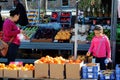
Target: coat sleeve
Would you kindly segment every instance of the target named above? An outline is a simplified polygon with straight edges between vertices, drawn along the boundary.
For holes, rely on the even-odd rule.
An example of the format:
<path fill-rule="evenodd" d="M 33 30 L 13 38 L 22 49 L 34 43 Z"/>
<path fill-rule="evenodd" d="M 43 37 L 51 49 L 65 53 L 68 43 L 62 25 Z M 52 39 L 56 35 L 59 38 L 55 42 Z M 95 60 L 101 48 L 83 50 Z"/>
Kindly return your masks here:
<path fill-rule="evenodd" d="M 93 46 L 94 42 L 94 38 L 93 38 L 90 45 L 88 52 L 92 53 L 94 45 Z"/>
<path fill-rule="evenodd" d="M 20 29 L 18 29 L 12 30 L 13 27 L 16 27 L 16 25 L 12 25 L 11 23 L 5 23 L 4 28 L 3 26 L 3 30 L 5 34 L 5 35 L 11 37 L 11 36 L 15 36 L 20 33 Z"/>
<path fill-rule="evenodd" d="M 106 39 L 106 47 L 107 51 L 106 49 L 107 53 L 107 58 L 111 58 L 111 49 L 110 42 L 107 36 Z"/>

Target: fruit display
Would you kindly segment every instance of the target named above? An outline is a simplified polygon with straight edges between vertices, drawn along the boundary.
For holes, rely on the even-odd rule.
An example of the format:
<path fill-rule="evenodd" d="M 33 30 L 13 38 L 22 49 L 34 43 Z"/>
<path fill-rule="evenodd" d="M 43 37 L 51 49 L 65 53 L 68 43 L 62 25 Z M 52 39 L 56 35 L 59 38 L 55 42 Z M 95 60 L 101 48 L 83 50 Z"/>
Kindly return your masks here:
<path fill-rule="evenodd" d="M 35 63 L 47 63 L 52 64 L 50 63 L 59 64 L 64 64 L 66 62 L 66 58 L 65 60 L 64 58 L 60 56 L 61 57 L 55 57 L 55 58 L 48 56 L 44 57 L 43 57 L 38 60 L 35 61 Z"/>
<path fill-rule="evenodd" d="M 69 12 L 61 12 L 61 16 L 63 16 L 67 17 L 71 16 L 71 13 Z"/>
<path fill-rule="evenodd" d="M 4 63 L 0 63 L 0 69 L 4 69 L 5 68 L 5 64 Z"/>
<path fill-rule="evenodd" d="M 59 57 L 55 57 L 45 56 L 47 57 L 42 57 L 34 62 L 35 66 L 35 77 L 39 78 L 37 77 L 43 77 L 44 76 L 56 79 L 64 79 L 66 75 L 66 65 L 69 64 L 76 65 L 76 63 L 79 67 L 81 62 L 82 64 L 82 61 L 80 60 L 69 60 L 64 58 L 60 56 Z M 44 73 L 37 72 L 39 71 L 37 70 L 42 71 L 44 71 Z M 76 71 L 79 71 L 80 67 L 79 69 Z"/>
<path fill-rule="evenodd" d="M 72 13 L 70 12 L 61 12 L 60 15 L 60 22 L 62 26 L 62 27 L 66 28 L 70 27 L 72 18 Z"/>
<path fill-rule="evenodd" d="M 53 38 L 57 32 L 58 31 L 54 29 L 44 28 L 39 28 L 36 32 L 34 36 L 34 39 L 43 39 L 41 38 L 48 39 L 53 39 Z"/>
<path fill-rule="evenodd" d="M 24 27 L 23 30 L 25 33 L 25 34 L 28 38 L 32 38 L 34 34 L 35 34 L 38 29 L 38 27 L 36 26 L 27 26 L 29 27 Z"/>
<path fill-rule="evenodd" d="M 66 30 L 60 30 L 56 35 L 54 39 L 57 40 L 63 40 L 64 41 L 65 40 L 69 40 L 71 36 L 71 35 L 70 31 Z"/>
<path fill-rule="evenodd" d="M 69 12 L 61 12 L 60 18 L 60 22 L 67 22 L 65 23 L 69 22 L 67 23 L 71 22 L 71 18 L 69 17 L 71 17 L 71 13 Z"/>
<path fill-rule="evenodd" d="M 29 70 L 34 70 L 34 65 L 32 64 L 25 64 L 22 68 L 21 66 L 21 70 L 26 70 L 24 71 Z"/>
<path fill-rule="evenodd" d="M 52 12 L 52 14 L 51 18 L 56 19 L 60 16 L 59 15 L 57 12 Z"/>
<path fill-rule="evenodd" d="M 101 25 L 103 28 L 103 33 L 109 37 L 110 40 L 110 33 L 111 29 L 110 22 L 110 18 L 100 18 L 98 17 L 99 18 L 90 17 L 82 18 L 84 17 L 80 18 L 81 19 L 79 23 L 78 32 L 78 40 L 82 41 L 80 42 L 84 41 L 88 42 L 91 41 L 94 35 L 94 31 L 95 25 Z M 71 41 L 74 41 L 75 36 L 72 36 Z M 73 28 L 73 33 L 75 31 Z"/>
<path fill-rule="evenodd" d="M 80 23 L 78 29 L 78 33 L 77 40 L 78 38 L 77 42 L 78 44 L 87 43 L 88 32 L 90 28 L 90 25 L 86 24 L 82 24 L 81 26 Z M 73 28 L 72 31 L 72 36 L 70 41 L 73 42 L 75 42 L 75 28 Z"/>
<path fill-rule="evenodd" d="M 120 23 L 117 24 L 116 36 L 116 40 L 119 41 L 120 39 L 119 35 L 120 37 Z"/>
<path fill-rule="evenodd" d="M 74 64 L 81 63 L 83 60 L 83 58 L 79 56 L 77 59 L 75 59 L 72 57 L 68 59 L 66 59 L 60 56 L 58 57 L 54 57 L 54 58 L 47 55 L 46 57 L 42 57 L 34 62 L 37 63 L 46 63 L 53 64 L 51 63 L 58 64 L 64 64 L 69 63 Z"/>
<path fill-rule="evenodd" d="M 19 70 L 21 68 L 19 67 L 15 64 L 8 64 L 10 65 L 6 65 L 5 69 L 10 70 Z"/>
<path fill-rule="evenodd" d="M 34 65 L 32 64 L 26 64 L 23 66 L 22 64 L 21 66 L 16 64 L 11 63 L 8 65 L 3 64 L 5 63 L 0 63 L 0 69 L 15 70 L 34 70 Z"/>
<path fill-rule="evenodd" d="M 37 16 L 38 18 L 37 14 L 38 16 L 38 12 L 36 11 L 31 11 L 33 10 L 29 11 L 31 10 L 27 11 L 27 15 L 29 23 L 29 24 L 33 25 L 37 23 L 38 21 Z"/>
<path fill-rule="evenodd" d="M 36 31 L 34 36 L 33 39 L 40 39 L 38 40 L 45 39 L 53 39 L 56 34 L 59 30 L 60 28 L 61 30 L 61 25 L 58 23 L 54 22 L 52 23 L 42 24 L 38 24 L 38 26 L 39 26 L 37 31 Z"/>
<path fill-rule="evenodd" d="M 72 14 L 71 12 L 52 12 L 51 18 L 51 22 L 57 22 L 61 24 L 61 26 L 66 28 L 70 27 L 71 24 Z"/>
<path fill-rule="evenodd" d="M 100 80 L 119 80 L 119 76 L 118 78 L 117 75 L 115 79 L 115 71 L 113 70 L 104 70 L 100 71 Z"/>

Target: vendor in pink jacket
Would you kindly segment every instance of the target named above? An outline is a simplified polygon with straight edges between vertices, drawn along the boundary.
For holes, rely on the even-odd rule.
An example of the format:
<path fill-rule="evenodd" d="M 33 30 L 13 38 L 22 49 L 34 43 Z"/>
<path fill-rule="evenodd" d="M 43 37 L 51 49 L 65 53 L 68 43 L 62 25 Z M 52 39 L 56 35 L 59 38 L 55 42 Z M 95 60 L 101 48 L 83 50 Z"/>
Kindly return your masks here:
<path fill-rule="evenodd" d="M 22 32 L 18 26 L 17 27 L 15 22 L 18 21 L 19 17 L 20 16 L 18 11 L 16 10 L 11 10 L 10 13 L 10 18 L 8 18 L 4 21 L 3 26 L 3 31 L 4 35 L 3 33 L 3 39 L 4 41 L 9 43 L 9 42 L 11 39 L 12 37 L 13 39 L 9 45 L 8 49 L 7 56 L 6 56 L 8 60 L 7 64 L 8 64 L 12 61 L 16 61 L 15 60 L 19 47 L 20 43 L 20 39 L 19 34 Z"/>
<path fill-rule="evenodd" d="M 109 59 L 107 60 L 111 61 L 111 51 L 110 42 L 108 38 L 104 33 L 103 35 L 103 27 L 100 25 L 96 25 L 94 29 L 94 33 L 95 35 L 92 40 L 91 43 L 90 47 L 86 55 L 86 56 L 90 56 L 91 53 L 95 58 L 95 62 L 98 63 L 100 63 L 100 68 L 101 70 L 105 70 L 106 68 L 104 61 L 105 63 L 105 59 Z"/>

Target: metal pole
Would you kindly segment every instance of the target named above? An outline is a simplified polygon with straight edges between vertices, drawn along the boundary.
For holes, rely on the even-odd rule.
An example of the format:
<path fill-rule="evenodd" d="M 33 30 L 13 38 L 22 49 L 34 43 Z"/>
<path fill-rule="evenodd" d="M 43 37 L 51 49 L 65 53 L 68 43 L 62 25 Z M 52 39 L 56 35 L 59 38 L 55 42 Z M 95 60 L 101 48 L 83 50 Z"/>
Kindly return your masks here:
<path fill-rule="evenodd" d="M 111 32 L 111 46 L 112 50 L 111 51 L 113 64 L 113 67 L 115 67 L 115 63 L 116 51 L 116 33 L 117 19 L 117 1 L 119 0 L 112 0 L 112 5 L 111 18 L 111 29 L 112 27 Z"/>
<path fill-rule="evenodd" d="M 78 18 L 77 20 L 78 14 L 78 1 L 80 0 L 76 1 L 76 15 L 75 28 L 75 36 L 74 49 L 74 59 L 78 58 L 77 57 L 77 53 L 78 43 L 77 44 L 78 38 Z"/>
<path fill-rule="evenodd" d="M 41 3 L 40 0 L 38 0 L 38 23 L 40 23 L 40 7 Z"/>
<path fill-rule="evenodd" d="M 27 0 L 25 0 L 26 9 L 28 12 L 28 7 Z"/>

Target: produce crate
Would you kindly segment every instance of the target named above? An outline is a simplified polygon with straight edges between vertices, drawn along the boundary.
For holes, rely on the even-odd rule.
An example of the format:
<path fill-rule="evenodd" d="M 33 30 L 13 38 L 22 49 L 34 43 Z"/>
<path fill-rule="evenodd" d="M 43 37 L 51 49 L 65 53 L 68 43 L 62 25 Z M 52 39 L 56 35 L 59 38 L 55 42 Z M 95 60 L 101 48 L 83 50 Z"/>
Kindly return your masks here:
<path fill-rule="evenodd" d="M 93 73 L 91 72 L 92 73 L 83 72 L 82 75 L 82 79 L 98 79 L 98 74 L 99 76 L 98 72 Z"/>
<path fill-rule="evenodd" d="M 9 78 L 18 78 L 18 70 L 14 70 L 4 69 L 4 77 Z"/>
<path fill-rule="evenodd" d="M 65 67 L 65 71 L 66 79 L 73 79 L 77 80 L 81 78 L 80 74 L 81 68 L 83 64 L 83 62 L 79 63 L 81 64 L 74 64 L 66 63 Z"/>
<path fill-rule="evenodd" d="M 60 79 L 64 79 L 64 64 L 50 64 L 50 78 Z"/>
<path fill-rule="evenodd" d="M 3 69 L 0 69 L 0 77 L 3 77 Z"/>
<path fill-rule="evenodd" d="M 118 75 L 120 75 L 120 64 L 117 64 L 115 68 L 115 73 Z"/>
<path fill-rule="evenodd" d="M 21 78 L 33 78 L 33 70 L 19 70 L 18 73 L 18 77 Z"/>
<path fill-rule="evenodd" d="M 23 29 L 21 30 L 24 30 L 25 34 L 27 37 L 27 38 L 32 39 L 36 32 L 37 30 L 38 32 L 39 27 L 37 26 L 26 26 L 21 28 Z"/>
<path fill-rule="evenodd" d="M 49 76 L 49 64 L 45 63 L 34 63 L 35 67 L 35 73 L 34 74 L 35 78 L 48 78 Z"/>
<path fill-rule="evenodd" d="M 99 63 L 87 63 L 89 64 L 84 64 L 82 67 L 82 73 L 86 72 L 89 73 L 90 71 L 90 73 L 94 72 L 95 73 L 100 71 L 100 67 Z"/>
<path fill-rule="evenodd" d="M 114 80 L 120 80 L 120 75 L 116 75 L 115 77 L 117 78 Z"/>
<path fill-rule="evenodd" d="M 101 70 L 100 73 L 100 80 L 114 80 L 120 80 L 120 79 L 117 75 L 116 78 L 116 79 L 115 78 L 115 74 L 114 70 Z"/>
<path fill-rule="evenodd" d="M 116 75 L 116 80 L 120 80 L 120 64 L 117 64 L 115 68 L 115 75 L 116 73 L 115 77 Z"/>
<path fill-rule="evenodd" d="M 31 38 L 31 42 L 52 42 L 54 37 L 56 34 L 58 30 L 53 29 L 49 28 L 39 27 L 39 28 L 35 33 L 33 37 Z"/>

